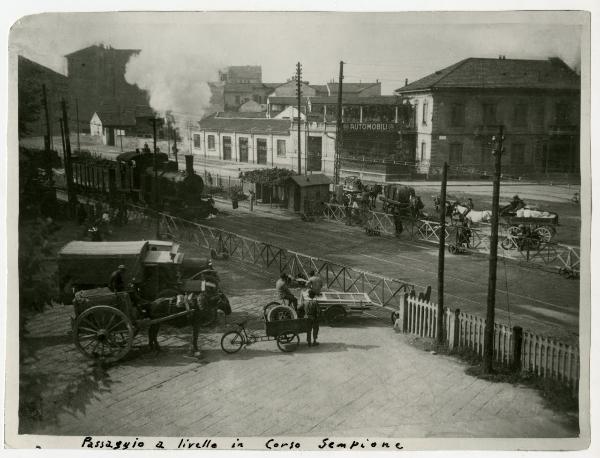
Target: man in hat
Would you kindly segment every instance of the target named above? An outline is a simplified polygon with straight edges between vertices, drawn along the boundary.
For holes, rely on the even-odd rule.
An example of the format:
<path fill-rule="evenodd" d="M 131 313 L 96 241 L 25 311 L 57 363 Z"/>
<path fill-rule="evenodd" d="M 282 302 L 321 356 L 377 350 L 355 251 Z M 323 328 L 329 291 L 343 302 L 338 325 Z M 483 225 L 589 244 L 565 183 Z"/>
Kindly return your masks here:
<path fill-rule="evenodd" d="M 108 284 L 109 289 L 114 292 L 119 292 L 124 291 L 125 287 L 124 274 L 126 269 L 125 265 L 119 265 L 117 269 L 111 275 Z"/>

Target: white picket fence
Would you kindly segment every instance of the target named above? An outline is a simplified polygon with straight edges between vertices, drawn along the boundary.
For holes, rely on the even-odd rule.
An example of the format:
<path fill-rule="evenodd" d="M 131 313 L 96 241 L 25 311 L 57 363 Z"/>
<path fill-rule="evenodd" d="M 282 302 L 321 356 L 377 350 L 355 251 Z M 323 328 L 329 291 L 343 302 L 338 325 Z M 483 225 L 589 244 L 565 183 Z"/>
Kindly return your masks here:
<path fill-rule="evenodd" d="M 539 336 L 527 331 L 523 332 L 520 327 L 510 328 L 504 324 L 494 323 L 494 361 L 505 366 L 517 365 L 522 369 L 543 378 L 554 379 L 570 387 L 573 394 L 577 394 L 579 379 L 579 351 L 577 347 L 559 342 L 549 338 Z M 445 308 L 443 316 L 444 340 L 450 349 L 468 349 L 482 357 L 484 353 L 484 334 L 486 319 L 462 312 Z M 400 301 L 399 314 L 399 328 L 405 333 L 433 339 L 437 337 L 437 304 L 424 301 L 407 295 Z"/>

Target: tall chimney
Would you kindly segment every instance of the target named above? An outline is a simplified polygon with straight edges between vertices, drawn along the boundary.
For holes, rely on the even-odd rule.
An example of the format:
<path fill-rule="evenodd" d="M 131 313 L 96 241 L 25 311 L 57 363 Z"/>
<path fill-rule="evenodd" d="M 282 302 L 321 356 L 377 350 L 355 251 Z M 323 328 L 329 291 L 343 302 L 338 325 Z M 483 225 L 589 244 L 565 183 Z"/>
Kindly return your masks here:
<path fill-rule="evenodd" d="M 408 78 L 405 78 L 405 86 L 409 85 L 408 84 Z"/>
<path fill-rule="evenodd" d="M 188 176 L 192 176 L 195 172 L 194 173 L 193 160 L 193 155 L 185 155 L 186 165 L 186 173 Z"/>

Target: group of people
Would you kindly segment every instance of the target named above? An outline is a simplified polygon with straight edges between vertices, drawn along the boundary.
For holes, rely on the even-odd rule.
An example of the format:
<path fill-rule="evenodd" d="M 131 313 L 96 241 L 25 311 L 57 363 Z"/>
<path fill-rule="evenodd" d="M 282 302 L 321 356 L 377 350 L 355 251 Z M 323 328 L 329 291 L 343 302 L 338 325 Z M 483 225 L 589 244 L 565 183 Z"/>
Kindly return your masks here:
<path fill-rule="evenodd" d="M 89 203 L 87 204 L 80 202 L 76 209 L 76 213 L 77 221 L 80 226 L 85 225 L 85 235 L 89 237 L 92 241 L 101 241 L 110 231 L 110 224 L 114 223 L 118 225 L 126 224 L 128 219 L 126 206 L 124 202 L 117 204 L 110 204 L 97 202 L 93 205 Z"/>
<path fill-rule="evenodd" d="M 298 301 L 294 294 L 290 291 L 290 286 L 292 279 L 287 273 L 282 272 L 275 286 L 281 300 L 287 301 L 292 308 L 298 313 L 299 318 L 306 318 L 310 321 L 307 330 L 307 342 L 308 346 L 318 346 L 319 342 L 317 341 L 319 330 L 319 323 L 321 312 L 319 304 L 315 297 L 320 296 L 323 286 L 323 280 L 315 270 L 311 270 L 305 284 L 308 291 L 309 301 L 298 306 Z"/>

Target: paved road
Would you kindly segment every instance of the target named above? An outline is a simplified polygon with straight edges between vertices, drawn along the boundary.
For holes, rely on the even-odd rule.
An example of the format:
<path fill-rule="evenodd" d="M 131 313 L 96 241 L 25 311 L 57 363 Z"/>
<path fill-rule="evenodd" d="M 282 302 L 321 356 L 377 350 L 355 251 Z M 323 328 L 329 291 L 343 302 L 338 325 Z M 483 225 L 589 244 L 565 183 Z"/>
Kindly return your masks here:
<path fill-rule="evenodd" d="M 399 438 L 420 437 L 574 437 L 577 433 L 576 419 L 549 410 L 538 393 L 532 389 L 477 379 L 465 373 L 466 365 L 454 358 L 432 354 L 409 344 L 410 337 L 394 332 L 383 319 L 358 318 L 342 327 L 321 327 L 320 347 L 310 348 L 302 344 L 296 353 L 280 353 L 274 342 L 257 343 L 234 355 L 225 355 L 219 348 L 220 337 L 226 325 L 205 329 L 201 335 L 204 359 L 186 358 L 190 329 L 163 328 L 159 339 L 165 351 L 157 356 L 145 352 L 143 335 L 136 339 L 137 347 L 130 358 L 105 371 L 91 368 L 74 348 L 69 336 L 70 307 L 57 306 L 29 321 L 26 347 L 36 351 L 21 363 L 22 380 L 35 383 L 22 383 L 24 397 L 35 406 L 36 393 L 42 396 L 41 410 L 23 409 L 42 421 L 21 420 L 21 432 L 54 435 L 190 436 L 307 436 L 328 437 L 357 436 Z M 260 305 L 273 298 L 272 281 L 252 269 L 235 263 L 217 263 L 234 310 L 231 321 L 258 314 Z M 261 324 L 255 320 L 252 327 L 260 330 Z"/>
<path fill-rule="evenodd" d="M 263 212 L 260 205 L 257 211 L 251 213 L 244 206 L 235 211 L 221 206 L 226 212 L 215 220 L 208 220 L 205 224 L 225 229 L 252 238 L 311 255 L 316 256 L 412 283 L 423 288 L 431 284 L 433 291 L 432 298 L 436 298 L 438 250 L 435 245 L 411 242 L 406 235 L 400 239 L 384 237 L 369 237 L 358 227 L 327 221 L 304 223 L 298 217 L 265 208 Z M 577 340 L 579 327 L 579 281 L 565 279 L 554 273 L 530 267 L 520 266 L 513 262 L 499 261 L 498 267 L 496 304 L 498 319 L 512 325 L 518 324 L 541 334 L 572 342 Z M 469 312 L 485 314 L 487 293 L 488 261 L 487 256 L 473 255 L 456 256 L 446 255 L 445 292 L 446 305 Z"/>

